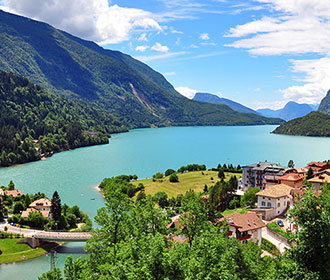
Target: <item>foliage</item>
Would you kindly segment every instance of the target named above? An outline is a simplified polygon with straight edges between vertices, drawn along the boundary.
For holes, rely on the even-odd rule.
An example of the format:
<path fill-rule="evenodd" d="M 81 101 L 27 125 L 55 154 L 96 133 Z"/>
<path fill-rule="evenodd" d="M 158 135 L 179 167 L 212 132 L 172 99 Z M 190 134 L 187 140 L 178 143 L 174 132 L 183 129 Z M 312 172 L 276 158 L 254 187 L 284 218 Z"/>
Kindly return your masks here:
<path fill-rule="evenodd" d="M 55 191 L 51 200 L 51 207 L 50 212 L 53 220 L 54 220 L 56 227 L 55 229 L 59 229 L 57 228 L 58 222 L 59 224 L 62 216 L 61 213 L 61 200 L 59 196 L 57 191 Z"/>
<path fill-rule="evenodd" d="M 178 170 L 178 172 L 183 173 L 185 172 L 200 171 L 206 170 L 206 166 L 203 164 L 204 165 L 194 164 L 189 164 L 186 166 L 181 166 Z"/>
<path fill-rule="evenodd" d="M 179 182 L 179 178 L 176 173 L 174 173 L 170 175 L 169 180 L 172 184 L 173 183 Z"/>
<path fill-rule="evenodd" d="M 293 160 L 289 160 L 288 164 L 288 168 L 294 168 L 294 161 Z"/>
<path fill-rule="evenodd" d="M 218 173 L 218 178 L 223 179 L 225 178 L 225 175 L 223 169 L 220 169 Z"/>
<path fill-rule="evenodd" d="M 307 136 L 311 136 L 330 137 L 330 116 L 321 112 L 314 111 L 305 116 L 301 118 L 298 118 L 282 124 L 273 131 L 273 133 L 279 134 L 294 135 Z"/>
<path fill-rule="evenodd" d="M 261 250 L 262 249 L 276 256 L 280 254 L 280 253 L 276 246 L 272 243 L 266 239 L 264 238 L 262 238 L 261 246 Z"/>
<path fill-rule="evenodd" d="M 256 193 L 257 193 L 261 190 L 257 187 L 250 187 L 244 194 L 241 198 L 241 206 L 249 206 L 251 207 L 255 205 L 257 201 L 257 198 Z"/>
<path fill-rule="evenodd" d="M 154 195 L 153 200 L 154 201 L 162 208 L 164 208 L 168 206 L 168 197 L 166 193 L 164 192 L 158 192 Z"/>
<path fill-rule="evenodd" d="M 293 236 L 294 235 L 290 232 L 287 232 L 282 229 L 276 222 L 270 222 L 272 223 L 268 223 L 267 226 L 270 229 L 276 232 L 285 238 L 289 240 L 292 240 Z"/>
<path fill-rule="evenodd" d="M 174 169 L 168 169 L 165 171 L 165 175 L 166 177 L 171 175 L 172 174 L 176 172 Z"/>
<path fill-rule="evenodd" d="M 314 174 L 313 170 L 311 169 L 313 168 L 309 168 L 307 173 L 306 176 L 306 180 L 308 180 L 312 178 L 313 178 Z"/>
<path fill-rule="evenodd" d="M 108 133 L 126 130 L 120 126 L 115 118 L 104 111 L 98 109 L 94 109 L 88 105 L 67 99 L 47 92 L 42 89 L 25 78 L 0 71 L 0 109 L 1 113 L 0 120 L 0 166 L 7 166 L 19 163 L 23 163 L 40 159 L 42 155 L 50 155 L 53 153 L 74 148 L 104 143 L 108 143 Z"/>
<path fill-rule="evenodd" d="M 157 179 L 162 179 L 164 176 L 164 174 L 160 172 L 158 172 L 152 176 L 154 177 L 152 178 Z"/>

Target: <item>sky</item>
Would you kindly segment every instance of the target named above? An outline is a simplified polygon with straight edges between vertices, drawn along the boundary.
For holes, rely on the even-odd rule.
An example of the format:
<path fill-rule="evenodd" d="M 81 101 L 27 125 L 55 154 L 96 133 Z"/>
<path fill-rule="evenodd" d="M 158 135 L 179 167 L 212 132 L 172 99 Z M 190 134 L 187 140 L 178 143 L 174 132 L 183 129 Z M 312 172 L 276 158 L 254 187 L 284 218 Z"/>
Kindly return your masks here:
<path fill-rule="evenodd" d="M 318 104 L 330 88 L 330 1 L 325 0 L 141 0 L 5 0 L 0 0 L 0 9 L 46 22 L 60 29 L 85 39 L 94 41 L 105 48 L 124 52 L 146 63 L 161 74 L 182 94 L 190 98 L 197 92 L 207 92 L 237 101 L 254 109 L 265 108 L 279 109 L 289 101 L 295 101 L 299 103 Z"/>

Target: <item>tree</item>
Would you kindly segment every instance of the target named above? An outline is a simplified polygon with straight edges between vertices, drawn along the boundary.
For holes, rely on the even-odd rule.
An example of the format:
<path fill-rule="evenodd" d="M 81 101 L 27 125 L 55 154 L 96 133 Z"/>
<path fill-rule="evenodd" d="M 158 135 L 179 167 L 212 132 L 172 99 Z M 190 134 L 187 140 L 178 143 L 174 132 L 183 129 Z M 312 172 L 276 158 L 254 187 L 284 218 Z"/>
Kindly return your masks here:
<path fill-rule="evenodd" d="M 312 178 L 313 178 L 314 174 L 312 168 L 309 168 L 307 173 L 306 178 L 308 180 Z"/>
<path fill-rule="evenodd" d="M 33 228 L 43 229 L 46 223 L 47 223 L 47 219 L 43 217 L 40 211 L 32 211 L 34 212 L 30 212 L 26 220 L 26 223 Z"/>
<path fill-rule="evenodd" d="M 15 185 L 13 181 L 11 180 L 8 185 L 8 189 L 10 190 L 14 190 L 15 189 Z"/>
<path fill-rule="evenodd" d="M 141 200 L 146 199 L 146 195 L 144 191 L 140 191 L 137 196 L 136 201 L 140 201 Z"/>
<path fill-rule="evenodd" d="M 180 182 L 179 181 L 179 179 L 176 173 L 174 173 L 170 175 L 169 181 L 172 183 Z"/>
<path fill-rule="evenodd" d="M 218 177 L 221 179 L 225 179 L 225 174 L 222 168 L 221 168 L 218 173 Z"/>
<path fill-rule="evenodd" d="M 24 207 L 21 201 L 19 201 L 14 204 L 13 214 L 20 214 L 22 210 L 23 212 L 24 208 Z"/>
<path fill-rule="evenodd" d="M 205 183 L 203 190 L 204 193 L 207 193 L 208 191 L 208 187 Z"/>
<path fill-rule="evenodd" d="M 288 168 L 294 168 L 294 161 L 292 160 L 291 159 L 288 163 Z"/>
<path fill-rule="evenodd" d="M 3 204 L 3 200 L 2 202 L 0 198 L 0 222 L 3 222 L 4 220 L 4 219 L 6 212 L 5 208 Z"/>
<path fill-rule="evenodd" d="M 58 223 L 60 221 L 61 215 L 61 200 L 59 196 L 57 191 L 56 190 L 53 194 L 52 200 L 51 201 L 52 203 L 50 211 L 52 219 L 56 222 Z"/>
<path fill-rule="evenodd" d="M 241 206 L 247 206 L 253 207 L 257 201 L 257 198 L 256 193 L 260 191 L 261 190 L 257 187 L 250 187 L 244 194 L 241 198 Z"/>
<path fill-rule="evenodd" d="M 48 271 L 48 272 L 42 274 L 42 276 L 38 277 L 38 280 L 64 280 L 62 276 L 61 270 L 59 268 L 55 267 L 52 271 Z"/>
<path fill-rule="evenodd" d="M 171 169 L 167 169 L 165 172 L 165 176 L 168 176 L 176 172 L 175 170 Z"/>
<path fill-rule="evenodd" d="M 160 172 L 158 172 L 152 176 L 154 177 L 152 178 L 157 179 L 162 179 L 164 176 L 164 174 Z"/>
<path fill-rule="evenodd" d="M 168 200 L 167 200 L 168 198 L 167 194 L 164 192 L 158 192 L 154 195 L 153 200 L 158 203 L 158 205 L 162 208 L 164 208 L 168 206 Z"/>
<path fill-rule="evenodd" d="M 296 238 L 298 245 L 294 247 L 290 250 L 290 257 L 294 259 L 301 267 L 306 268 L 310 271 L 318 273 L 320 275 L 320 279 L 329 279 L 330 271 L 330 248 L 329 244 L 330 236 L 330 222 L 329 218 L 330 214 L 330 185 L 325 183 L 322 187 L 322 192 L 317 197 L 311 189 L 307 190 L 300 199 L 295 199 L 296 203 L 292 211 L 289 212 L 289 216 L 299 228 L 296 234 Z"/>

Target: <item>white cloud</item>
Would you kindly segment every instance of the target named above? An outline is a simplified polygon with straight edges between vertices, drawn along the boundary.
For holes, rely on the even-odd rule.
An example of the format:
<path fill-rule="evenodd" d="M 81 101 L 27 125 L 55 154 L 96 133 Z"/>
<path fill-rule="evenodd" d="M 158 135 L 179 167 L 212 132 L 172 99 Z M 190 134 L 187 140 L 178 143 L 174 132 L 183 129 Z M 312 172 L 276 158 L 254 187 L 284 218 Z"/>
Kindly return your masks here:
<path fill-rule="evenodd" d="M 172 32 L 170 33 L 177 34 L 184 34 L 182 33 L 184 32 L 180 31 L 174 29 L 170 31 Z"/>
<path fill-rule="evenodd" d="M 250 54 L 257 55 L 284 55 L 289 54 L 293 55 L 310 54 L 321 56 L 319 59 L 299 60 L 289 60 L 292 64 L 292 71 L 299 74 L 302 78 L 296 80 L 297 84 L 284 89 L 279 90 L 286 101 L 292 100 L 302 103 L 318 103 L 326 93 L 330 86 L 330 1 L 318 0 L 298 0 L 294 1 L 280 0 L 255 0 L 255 1 L 267 5 L 263 6 L 271 11 L 270 15 L 235 27 L 230 29 L 227 37 L 238 38 L 235 41 L 227 46 L 246 49 Z"/>
<path fill-rule="evenodd" d="M 140 45 L 142 46 L 138 46 L 134 49 L 137 51 L 144 52 L 150 47 L 146 45 Z"/>
<path fill-rule="evenodd" d="M 255 106 L 253 106 L 255 110 L 262 109 L 269 109 L 276 110 L 281 109 L 285 106 L 288 101 L 274 101 L 268 102 L 256 101 L 258 102 L 254 102 Z"/>
<path fill-rule="evenodd" d="M 209 40 L 210 38 L 208 33 L 203 33 L 200 35 L 200 39 L 205 40 Z"/>
<path fill-rule="evenodd" d="M 136 40 L 140 41 L 144 41 L 147 42 L 148 41 L 147 34 L 146 33 L 142 33 L 138 39 Z"/>
<path fill-rule="evenodd" d="M 169 48 L 167 46 L 163 45 L 158 42 L 156 43 L 154 43 L 156 44 L 152 46 L 151 49 L 152 50 L 160 52 L 168 52 L 169 50 Z"/>
<path fill-rule="evenodd" d="M 60 29 L 64 30 L 82 38 L 96 41 L 101 44 L 109 44 L 118 43 L 130 39 L 132 33 L 136 30 L 153 30 L 160 31 L 161 27 L 150 12 L 145 11 L 141 9 L 127 8 L 120 7 L 116 5 L 109 6 L 108 0 L 72 0 L 68 1 L 58 0 L 3 0 L 4 9 L 8 11 L 46 22 Z"/>
<path fill-rule="evenodd" d="M 176 72 L 168 72 L 166 73 L 162 74 L 165 76 L 175 76 L 176 74 Z"/>
<path fill-rule="evenodd" d="M 184 87 L 180 86 L 182 87 L 178 87 L 174 89 L 182 95 L 190 99 L 192 99 L 198 91 L 194 89 L 192 89 L 188 87 Z"/>
<path fill-rule="evenodd" d="M 181 52 L 169 52 L 162 54 L 158 55 L 146 56 L 136 56 L 135 58 L 144 62 L 148 62 L 157 60 L 166 59 L 172 58 L 175 57 L 186 54 L 187 53 L 183 51 Z"/>

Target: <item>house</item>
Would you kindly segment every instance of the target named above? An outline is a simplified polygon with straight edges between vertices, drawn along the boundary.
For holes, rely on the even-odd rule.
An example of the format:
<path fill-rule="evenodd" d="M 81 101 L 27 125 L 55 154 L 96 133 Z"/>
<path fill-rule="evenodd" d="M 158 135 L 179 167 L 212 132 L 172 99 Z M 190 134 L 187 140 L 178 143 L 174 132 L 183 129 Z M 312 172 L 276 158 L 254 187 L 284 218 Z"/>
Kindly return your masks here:
<path fill-rule="evenodd" d="M 319 174 L 308 180 L 313 186 L 314 189 L 319 190 L 322 185 L 326 182 L 330 183 L 330 175 L 328 171 L 323 171 L 325 172 L 320 172 Z"/>
<path fill-rule="evenodd" d="M 257 214 L 253 212 L 248 212 L 243 214 L 238 213 L 230 214 L 224 216 L 216 221 L 217 224 L 221 222 L 226 221 L 229 226 L 229 230 L 226 235 L 231 238 L 233 237 L 244 243 L 250 240 L 256 243 L 260 246 L 262 238 L 262 228 L 266 226 L 265 224 Z"/>
<path fill-rule="evenodd" d="M 258 213 L 262 215 L 262 219 L 267 220 L 271 220 L 278 216 L 285 214 L 289 207 L 290 203 L 290 193 L 293 187 L 283 184 L 278 184 L 276 185 L 267 187 L 267 188 L 261 191 L 256 194 L 258 199 L 257 203 L 258 207 L 250 211 Z"/>
<path fill-rule="evenodd" d="M 245 166 L 242 167 L 243 171 L 242 180 L 242 185 L 245 190 L 251 187 L 258 187 L 262 190 L 269 184 L 274 184 L 278 183 L 278 177 L 284 174 L 286 168 L 276 163 L 272 163 L 265 161 L 266 162 L 261 162 Z"/>
<path fill-rule="evenodd" d="M 302 187 L 305 176 L 305 175 L 297 173 L 287 173 L 283 175 L 279 177 L 278 176 L 278 180 L 280 184 L 284 184 L 294 188 Z"/>
<path fill-rule="evenodd" d="M 50 215 L 51 207 L 52 203 L 50 199 L 46 198 L 41 198 L 31 203 L 28 208 L 24 211 L 23 211 L 21 215 L 23 218 L 27 218 L 28 217 L 30 212 L 40 211 L 44 218 L 51 218 L 51 213 Z"/>
<path fill-rule="evenodd" d="M 15 189 L 13 190 L 5 190 L 5 194 L 8 196 L 10 196 L 14 198 L 18 196 L 22 196 L 23 194 L 21 190 Z"/>
<path fill-rule="evenodd" d="M 309 165 L 304 168 L 309 169 L 311 168 L 315 174 L 316 171 L 317 172 L 319 172 L 323 170 L 330 169 L 330 164 L 327 162 L 311 162 L 307 164 Z"/>

